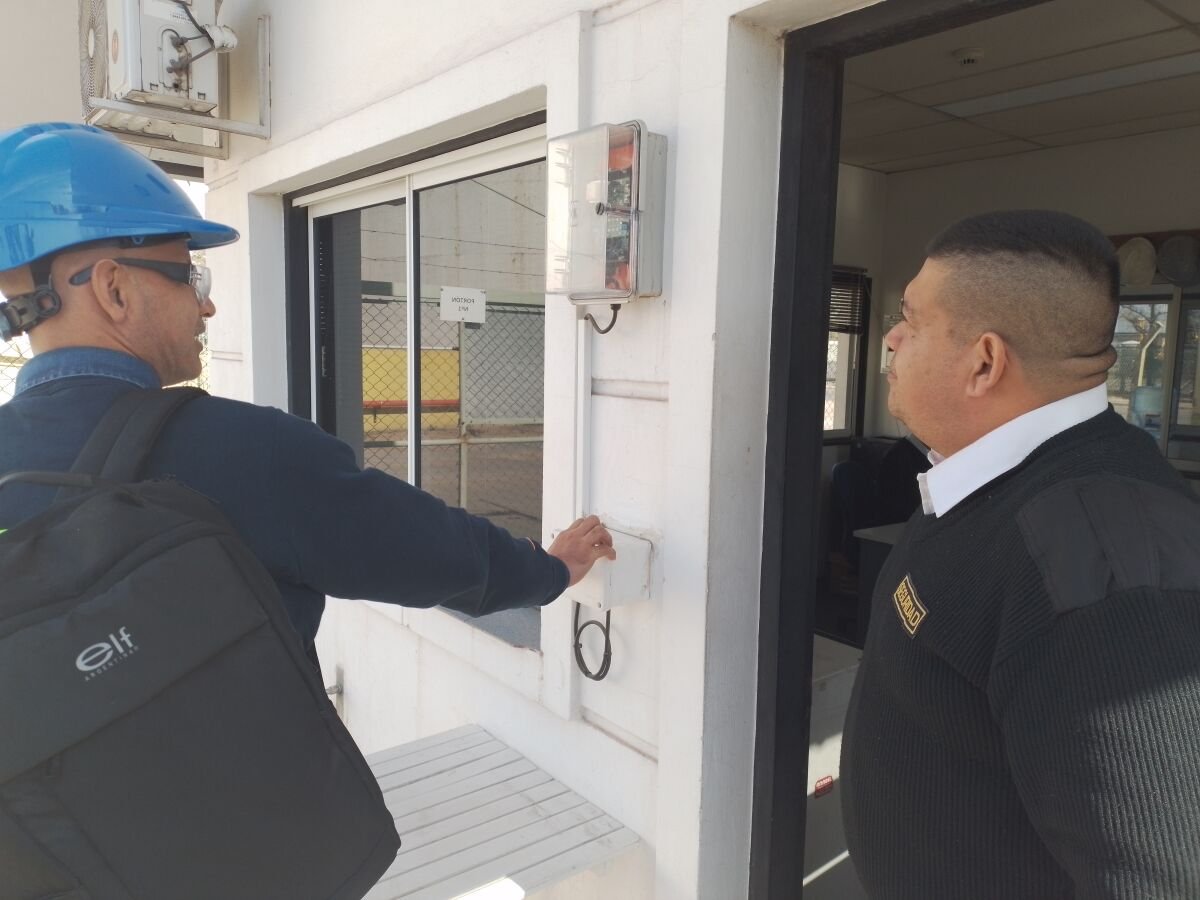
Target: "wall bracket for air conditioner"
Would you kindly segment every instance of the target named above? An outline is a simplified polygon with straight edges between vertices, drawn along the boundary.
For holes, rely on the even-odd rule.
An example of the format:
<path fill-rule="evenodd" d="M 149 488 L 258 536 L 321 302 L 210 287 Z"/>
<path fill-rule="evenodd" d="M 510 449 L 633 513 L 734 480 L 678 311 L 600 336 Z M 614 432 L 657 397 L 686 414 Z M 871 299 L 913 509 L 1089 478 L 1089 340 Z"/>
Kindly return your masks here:
<path fill-rule="evenodd" d="M 229 151 L 226 135 L 235 134 L 267 140 L 271 137 L 270 52 L 270 16 L 260 16 L 258 20 L 258 84 L 259 120 L 258 124 L 223 118 L 218 118 L 145 103 L 90 97 L 89 104 L 94 109 L 102 109 L 179 125 L 193 126 L 215 131 L 220 134 L 220 146 L 214 147 L 203 144 L 180 141 L 118 129 L 108 129 L 127 142 L 160 149 L 179 151 L 216 159 L 228 159 Z M 228 79 L 222 78 L 220 109 L 228 109 Z"/>

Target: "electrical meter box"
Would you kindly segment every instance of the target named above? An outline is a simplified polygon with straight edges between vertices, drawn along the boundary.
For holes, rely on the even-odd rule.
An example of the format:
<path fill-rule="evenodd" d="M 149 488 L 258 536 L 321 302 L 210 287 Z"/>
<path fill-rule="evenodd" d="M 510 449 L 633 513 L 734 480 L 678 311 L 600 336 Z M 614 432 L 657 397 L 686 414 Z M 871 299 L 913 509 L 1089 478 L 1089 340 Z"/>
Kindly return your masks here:
<path fill-rule="evenodd" d="M 577 603 L 602 610 L 650 599 L 652 543 L 644 538 L 609 528 L 617 558 L 613 560 L 599 560 L 582 580 L 570 590 L 569 596 Z"/>
<path fill-rule="evenodd" d="M 663 223 L 665 200 L 666 137 L 648 132 L 640 120 L 618 125 L 603 125 L 549 140 L 546 293 L 564 294 L 577 304 L 620 304 L 641 296 L 658 296 L 662 289 Z"/>

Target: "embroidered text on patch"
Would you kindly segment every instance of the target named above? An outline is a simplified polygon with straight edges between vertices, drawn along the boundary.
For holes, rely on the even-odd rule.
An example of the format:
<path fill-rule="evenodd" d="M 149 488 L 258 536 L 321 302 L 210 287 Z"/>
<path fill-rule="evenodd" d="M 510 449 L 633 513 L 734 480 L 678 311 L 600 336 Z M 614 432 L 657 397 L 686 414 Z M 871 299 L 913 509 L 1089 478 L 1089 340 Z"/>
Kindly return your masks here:
<path fill-rule="evenodd" d="M 920 601 L 910 578 L 907 574 L 894 593 L 893 597 L 896 609 L 902 624 L 910 636 L 914 635 L 927 614 L 927 610 Z"/>

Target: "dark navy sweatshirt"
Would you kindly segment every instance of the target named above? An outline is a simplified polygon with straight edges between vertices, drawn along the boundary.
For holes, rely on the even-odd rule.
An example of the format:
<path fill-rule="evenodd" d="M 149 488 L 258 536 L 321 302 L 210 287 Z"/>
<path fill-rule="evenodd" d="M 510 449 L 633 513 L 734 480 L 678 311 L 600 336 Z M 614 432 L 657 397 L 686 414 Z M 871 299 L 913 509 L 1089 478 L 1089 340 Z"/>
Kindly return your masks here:
<path fill-rule="evenodd" d="M 440 605 L 476 616 L 512 608 L 543 605 L 555 599 L 568 585 L 566 566 L 536 546 L 381 471 L 360 468 L 350 447 L 306 420 L 274 409 L 216 397 L 201 397 L 186 404 L 168 424 L 147 463 L 144 477 L 172 476 L 215 502 L 275 579 L 291 620 L 310 649 L 322 616 L 326 596 L 381 601 L 416 607 Z M 0 406 L 0 474 L 25 469 L 68 471 L 95 425 L 117 396 L 134 388 L 159 388 L 158 378 L 147 364 L 123 353 L 95 348 L 68 348 L 38 355 L 21 369 L 15 398 Z M 0 491 L 0 529 L 9 528 L 45 508 L 52 501 L 53 489 L 19 483 Z"/>

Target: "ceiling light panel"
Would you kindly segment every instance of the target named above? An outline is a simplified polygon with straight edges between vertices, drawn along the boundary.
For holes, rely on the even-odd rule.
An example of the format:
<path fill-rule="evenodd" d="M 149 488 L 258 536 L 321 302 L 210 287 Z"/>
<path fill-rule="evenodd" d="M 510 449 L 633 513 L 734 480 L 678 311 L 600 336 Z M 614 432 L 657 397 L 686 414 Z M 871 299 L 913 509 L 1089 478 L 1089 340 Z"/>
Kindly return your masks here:
<path fill-rule="evenodd" d="M 1015 136 L 1028 137 L 1059 131 L 1097 126 L 1126 120 L 1187 111 L 1200 108 L 1200 74 L 1162 81 L 1146 83 L 973 117 L 969 121 Z"/>
<path fill-rule="evenodd" d="M 1185 112 L 1123 121 L 1088 128 L 1043 134 L 1036 137 L 1037 143 L 1049 146 L 1063 146 L 1122 137 L 1200 126 L 1200 111 Z"/>
<path fill-rule="evenodd" d="M 1169 9 L 1189 22 L 1200 23 L 1200 0 L 1156 0 L 1160 5 Z"/>

